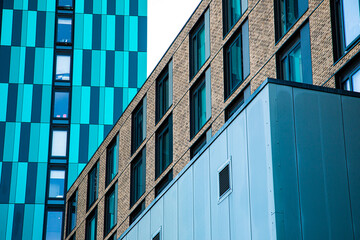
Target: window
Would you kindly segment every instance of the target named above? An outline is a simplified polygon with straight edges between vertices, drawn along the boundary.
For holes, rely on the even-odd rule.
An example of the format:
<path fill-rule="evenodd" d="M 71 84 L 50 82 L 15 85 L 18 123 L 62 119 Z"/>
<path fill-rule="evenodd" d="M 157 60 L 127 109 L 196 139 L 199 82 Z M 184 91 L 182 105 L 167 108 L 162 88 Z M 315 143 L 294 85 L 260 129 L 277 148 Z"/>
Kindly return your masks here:
<path fill-rule="evenodd" d="M 68 203 L 67 220 L 67 234 L 68 234 L 75 228 L 76 224 L 76 220 L 77 202 L 77 193 L 76 191 L 70 199 L 69 199 Z"/>
<path fill-rule="evenodd" d="M 231 193 L 231 159 L 228 159 L 218 170 L 218 177 L 219 197 L 219 203 Z"/>
<path fill-rule="evenodd" d="M 155 179 L 157 179 L 167 167 L 171 164 L 172 160 L 172 116 L 170 115 L 163 123 L 162 125 L 156 133 L 156 151 L 155 172 Z"/>
<path fill-rule="evenodd" d="M 344 75 L 343 73 L 340 77 L 340 87 L 345 90 L 349 91 L 360 92 L 360 67 L 358 63 L 356 67 L 356 64 L 355 67 L 351 66 L 350 70 L 346 69 L 347 70 Z"/>
<path fill-rule="evenodd" d="M 244 80 L 250 73 L 249 47 L 248 25 L 248 21 L 245 21 L 242 26 L 240 30 L 241 32 L 237 34 L 234 34 L 235 38 L 230 40 L 230 44 L 225 47 L 224 55 L 225 65 L 225 99 L 229 97 L 240 85 Z"/>
<path fill-rule="evenodd" d="M 117 184 L 115 184 L 106 196 L 105 203 L 105 236 L 109 233 L 112 228 L 116 225 L 117 219 Z"/>
<path fill-rule="evenodd" d="M 196 83 L 192 87 L 190 91 L 190 112 L 191 118 L 190 127 L 190 135 L 192 139 L 210 118 L 211 114 L 211 109 L 210 86 L 211 88 L 210 79 L 210 67 L 206 72 L 204 77 L 198 79 Z"/>
<path fill-rule="evenodd" d="M 224 13 L 223 11 L 224 27 L 224 37 L 236 23 L 240 18 L 247 8 L 247 5 L 248 1 L 246 0 L 225 0 L 223 1 L 223 5 Z"/>
<path fill-rule="evenodd" d="M 158 122 L 165 114 L 171 105 L 172 103 L 172 61 L 171 61 L 165 70 L 156 81 L 156 122 Z"/>
<path fill-rule="evenodd" d="M 95 209 L 88 217 L 86 221 L 86 240 L 96 240 L 97 236 L 97 209 Z"/>
<path fill-rule="evenodd" d="M 308 7 L 308 0 L 275 0 L 275 11 L 276 33 L 276 40 L 279 40 L 296 22 L 306 11 Z"/>
<path fill-rule="evenodd" d="M 58 7 L 66 8 L 69 9 L 73 7 L 73 0 L 58 0 Z"/>
<path fill-rule="evenodd" d="M 70 17 L 61 16 L 57 18 L 57 43 L 63 45 L 67 45 L 71 44 L 72 40 L 72 18 Z"/>
<path fill-rule="evenodd" d="M 190 34 L 190 79 L 192 79 L 200 69 L 203 65 L 210 55 L 210 37 L 209 14 L 209 10 L 207 10 L 204 15 L 200 19 Z"/>
<path fill-rule="evenodd" d="M 61 239 L 62 239 L 62 227 L 63 211 L 57 210 L 48 210 L 46 216 L 46 240 Z"/>
<path fill-rule="evenodd" d="M 173 178 L 173 169 L 171 169 L 159 182 L 156 186 L 155 189 L 155 197 L 157 197 L 166 187 L 172 180 Z"/>
<path fill-rule="evenodd" d="M 145 201 L 143 200 L 133 211 L 130 215 L 129 219 L 130 223 L 131 224 L 138 218 L 145 208 Z"/>
<path fill-rule="evenodd" d="M 66 130 L 59 129 L 55 128 L 57 129 L 53 129 L 52 134 L 52 141 L 51 156 L 54 157 L 66 157 L 67 155 L 67 139 L 68 131 Z"/>
<path fill-rule="evenodd" d="M 210 128 L 197 139 L 195 143 L 191 146 L 190 151 L 190 158 L 192 159 L 206 144 L 211 138 L 212 136 L 211 128 Z"/>
<path fill-rule="evenodd" d="M 53 117 L 57 119 L 66 119 L 68 118 L 69 106 L 69 92 L 63 91 L 55 91 L 54 96 L 54 112 Z"/>
<path fill-rule="evenodd" d="M 66 80 L 66 81 L 70 80 L 70 69 L 71 59 L 70 55 L 57 54 L 56 57 L 56 74 L 55 79 L 58 80 Z"/>
<path fill-rule="evenodd" d="M 49 198 L 62 199 L 64 198 L 65 178 L 65 170 L 50 170 L 50 178 L 48 196 Z"/>
<path fill-rule="evenodd" d="M 231 117 L 242 105 L 246 99 L 250 97 L 250 85 L 247 87 L 235 97 L 235 99 L 226 107 L 225 112 L 225 121 L 228 121 Z"/>
<path fill-rule="evenodd" d="M 88 178 L 88 203 L 87 205 L 89 209 L 96 200 L 97 200 L 98 194 L 98 164 L 100 163 L 97 163 L 94 167 L 89 173 Z"/>
<path fill-rule="evenodd" d="M 297 42 L 293 48 L 286 54 L 282 56 L 281 63 L 281 78 L 287 80 L 295 82 L 303 82 L 302 70 L 301 55 L 301 47 L 300 42 Z"/>
<path fill-rule="evenodd" d="M 135 109 L 132 115 L 132 153 L 134 153 L 142 143 L 146 136 L 146 96 L 139 104 Z"/>
<path fill-rule="evenodd" d="M 109 184 L 113 178 L 114 178 L 117 173 L 118 169 L 118 153 L 119 155 L 118 146 L 118 134 L 109 145 L 107 149 L 106 161 L 107 165 L 106 172 L 106 183 Z"/>
<path fill-rule="evenodd" d="M 136 157 L 131 164 L 131 179 L 130 204 L 132 207 L 143 194 L 144 194 L 145 190 L 145 153 L 146 149 L 145 148 L 141 150 L 141 151 Z"/>

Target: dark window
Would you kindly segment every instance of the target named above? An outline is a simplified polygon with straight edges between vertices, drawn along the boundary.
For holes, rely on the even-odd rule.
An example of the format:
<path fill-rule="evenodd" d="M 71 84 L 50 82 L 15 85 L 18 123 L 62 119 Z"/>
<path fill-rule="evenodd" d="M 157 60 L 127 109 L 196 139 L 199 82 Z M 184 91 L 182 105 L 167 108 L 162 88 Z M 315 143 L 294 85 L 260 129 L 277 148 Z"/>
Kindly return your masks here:
<path fill-rule="evenodd" d="M 54 113 L 53 117 L 57 119 L 66 119 L 70 116 L 68 116 L 69 112 L 69 92 L 63 91 L 55 91 L 54 94 Z"/>
<path fill-rule="evenodd" d="M 68 203 L 67 220 L 67 232 L 68 234 L 75 228 L 76 224 L 76 220 L 77 202 L 77 193 L 76 191 L 70 199 L 69 199 Z"/>
<path fill-rule="evenodd" d="M 172 180 L 173 178 L 173 170 L 171 169 L 159 182 L 156 186 L 155 189 L 155 197 L 157 197 L 166 187 Z"/>
<path fill-rule="evenodd" d="M 345 73 L 347 74 L 343 74 L 340 78 L 340 82 L 341 86 L 340 87 L 345 90 L 349 91 L 360 92 L 360 67 L 359 65 L 354 68 L 352 68 Z"/>
<path fill-rule="evenodd" d="M 143 148 L 136 157 L 131 164 L 131 194 L 130 205 L 133 206 L 140 197 L 144 194 L 145 190 L 145 158 L 146 160 L 145 154 L 146 150 L 147 149 Z"/>
<path fill-rule="evenodd" d="M 190 150 L 190 158 L 192 159 L 206 144 L 210 139 L 211 137 L 211 129 L 209 129 L 201 135 L 191 147 Z"/>
<path fill-rule="evenodd" d="M 86 240 L 96 240 L 97 238 L 97 209 L 95 209 L 88 217 L 86 221 Z"/>
<path fill-rule="evenodd" d="M 240 93 L 229 105 L 225 110 L 225 121 L 227 121 L 240 107 L 244 102 L 244 98 L 243 93 Z"/>
<path fill-rule="evenodd" d="M 171 164 L 172 160 L 172 116 L 170 115 L 163 123 L 156 133 L 156 151 L 155 174 L 155 178 L 158 178 L 165 169 Z"/>
<path fill-rule="evenodd" d="M 88 203 L 87 205 L 89 209 L 91 206 L 96 200 L 98 196 L 98 162 L 94 167 L 89 173 L 88 178 Z"/>
<path fill-rule="evenodd" d="M 109 240 L 117 240 L 117 235 L 116 230 L 115 232 L 112 236 L 107 239 Z"/>
<path fill-rule="evenodd" d="M 135 221 L 137 217 L 139 217 L 141 213 L 142 213 L 145 208 L 145 201 L 143 200 L 133 211 L 130 215 L 129 220 L 131 225 L 134 221 Z"/>
<path fill-rule="evenodd" d="M 204 22 L 202 19 L 202 21 L 197 28 L 193 34 L 191 34 L 191 68 L 192 72 L 191 74 L 191 78 L 199 71 L 201 67 L 205 62 L 205 29 Z"/>
<path fill-rule="evenodd" d="M 221 198 L 229 189 L 230 191 L 230 167 L 228 163 L 219 173 L 219 198 Z"/>
<path fill-rule="evenodd" d="M 156 83 L 156 122 L 158 122 L 164 115 L 172 104 L 172 68 L 172 62 L 171 62 L 157 80 Z"/>
<path fill-rule="evenodd" d="M 63 199 L 65 195 L 64 196 L 65 190 L 65 170 L 50 169 L 50 176 L 49 187 L 48 196 L 49 198 L 58 199 Z"/>
<path fill-rule="evenodd" d="M 57 54 L 56 57 L 56 62 L 55 79 L 60 81 L 62 80 L 69 81 L 70 79 L 70 72 L 71 60 L 71 56 L 66 54 Z"/>
<path fill-rule="evenodd" d="M 146 132 L 146 107 L 143 105 L 147 102 L 145 97 L 139 104 L 134 111 L 132 115 L 132 153 L 134 153 L 138 148 L 141 144 L 145 138 Z"/>
<path fill-rule="evenodd" d="M 63 211 L 57 210 L 48 210 L 46 216 L 47 221 L 46 226 L 46 240 L 61 239 L 62 239 L 62 227 Z"/>
<path fill-rule="evenodd" d="M 76 232 L 68 239 L 71 240 L 76 240 Z"/>
<path fill-rule="evenodd" d="M 68 9 L 72 9 L 73 5 L 73 0 L 58 0 L 58 7 L 60 7 Z"/>
<path fill-rule="evenodd" d="M 161 240 L 160 236 L 160 232 L 156 234 L 152 239 L 153 240 Z"/>
<path fill-rule="evenodd" d="M 63 16 L 59 16 L 57 19 L 57 43 L 64 45 L 70 45 L 72 41 L 72 19 L 71 17 Z"/>
<path fill-rule="evenodd" d="M 106 196 L 105 203 L 105 237 L 115 225 L 117 221 L 117 214 L 116 216 L 117 210 L 117 184 L 115 184 L 115 185 L 109 192 Z"/>
<path fill-rule="evenodd" d="M 119 155 L 118 146 L 118 136 L 115 136 L 115 137 L 111 143 L 109 145 L 107 149 L 106 161 L 107 165 L 106 172 L 106 181 L 108 185 L 114 177 L 117 173 L 118 169 L 118 153 Z"/>
<path fill-rule="evenodd" d="M 236 23 L 240 18 L 247 8 L 247 0 L 224 0 L 223 2 L 224 16 L 224 34 L 225 36 Z"/>

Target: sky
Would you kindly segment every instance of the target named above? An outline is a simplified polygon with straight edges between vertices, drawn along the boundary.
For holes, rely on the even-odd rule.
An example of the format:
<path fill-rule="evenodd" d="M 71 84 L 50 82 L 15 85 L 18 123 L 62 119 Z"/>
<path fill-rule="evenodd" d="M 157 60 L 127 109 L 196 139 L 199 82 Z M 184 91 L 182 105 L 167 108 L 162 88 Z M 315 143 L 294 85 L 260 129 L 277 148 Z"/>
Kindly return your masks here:
<path fill-rule="evenodd" d="M 164 54 L 185 24 L 200 2 L 200 0 L 148 0 L 148 41 L 147 52 L 148 50 L 147 59 L 147 77 L 151 73 Z"/>

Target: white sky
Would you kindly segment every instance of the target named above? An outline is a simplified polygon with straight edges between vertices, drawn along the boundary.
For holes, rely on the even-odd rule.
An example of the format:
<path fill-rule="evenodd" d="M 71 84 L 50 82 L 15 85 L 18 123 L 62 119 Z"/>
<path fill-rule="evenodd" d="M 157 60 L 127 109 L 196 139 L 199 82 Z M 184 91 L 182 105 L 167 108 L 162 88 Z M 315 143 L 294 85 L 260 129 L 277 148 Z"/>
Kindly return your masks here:
<path fill-rule="evenodd" d="M 200 2 L 200 0 L 148 0 L 148 26 L 147 69 L 147 76 L 151 73 L 177 35 L 185 24 Z"/>

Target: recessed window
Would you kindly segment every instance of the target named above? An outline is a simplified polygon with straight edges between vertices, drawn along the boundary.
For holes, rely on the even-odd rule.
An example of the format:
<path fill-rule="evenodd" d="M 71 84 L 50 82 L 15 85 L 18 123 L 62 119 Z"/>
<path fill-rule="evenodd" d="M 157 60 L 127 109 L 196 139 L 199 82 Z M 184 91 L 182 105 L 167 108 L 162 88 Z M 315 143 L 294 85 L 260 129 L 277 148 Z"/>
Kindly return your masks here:
<path fill-rule="evenodd" d="M 89 209 L 95 201 L 98 197 L 98 178 L 99 180 L 98 173 L 98 162 L 89 173 L 88 178 L 88 203 L 87 205 Z"/>
<path fill-rule="evenodd" d="M 62 55 L 58 54 L 56 57 L 56 80 L 66 80 L 66 81 L 70 80 L 70 67 L 71 57 L 68 55 Z"/>
<path fill-rule="evenodd" d="M 228 160 L 223 166 L 219 168 L 218 173 L 218 178 L 219 196 L 219 202 L 223 200 L 231 191 L 231 167 L 230 160 Z"/>
<path fill-rule="evenodd" d="M 247 8 L 247 0 L 223 0 L 224 18 L 224 34 L 225 36 L 236 23 L 240 18 Z"/>
<path fill-rule="evenodd" d="M 88 217 L 86 221 L 86 240 L 96 240 L 97 238 L 97 209 L 94 209 L 93 211 Z"/>
<path fill-rule="evenodd" d="M 66 119 L 68 118 L 69 106 L 69 92 L 61 91 L 55 91 L 54 96 L 54 113 L 53 117 L 57 119 Z"/>
<path fill-rule="evenodd" d="M 190 158 L 192 159 L 206 144 L 211 138 L 212 133 L 211 128 L 209 129 L 201 135 L 191 147 L 190 150 Z"/>
<path fill-rule="evenodd" d="M 359 66 L 355 66 L 357 67 L 351 69 L 350 71 L 348 70 L 346 74 L 343 74 L 340 78 L 340 80 L 341 88 L 348 91 L 360 92 L 360 68 Z"/>
<path fill-rule="evenodd" d="M 295 82 L 303 82 L 302 70 L 301 55 L 301 45 L 298 41 L 295 45 L 289 52 L 282 56 L 281 63 L 281 78 L 287 80 Z"/>
<path fill-rule="evenodd" d="M 62 239 L 62 227 L 63 211 L 57 210 L 48 210 L 46 216 L 46 240 L 61 239 Z"/>
<path fill-rule="evenodd" d="M 158 122 L 165 114 L 171 105 L 172 103 L 172 60 L 168 65 L 165 70 L 156 81 L 156 121 Z"/>
<path fill-rule="evenodd" d="M 106 164 L 107 162 L 106 175 L 106 181 L 108 185 L 114 177 L 117 173 L 118 169 L 118 153 L 119 155 L 118 146 L 118 136 L 115 136 L 115 137 L 111 143 L 109 145 L 107 149 Z"/>
<path fill-rule="evenodd" d="M 67 137 L 68 131 L 66 130 L 55 130 L 55 128 L 52 132 L 52 145 L 51 156 L 56 157 L 66 157 L 67 153 Z"/>
<path fill-rule="evenodd" d="M 131 224 L 140 216 L 140 214 L 144 211 L 145 207 L 145 202 L 144 199 L 133 211 L 130 215 L 129 218 L 130 225 Z"/>
<path fill-rule="evenodd" d="M 132 207 L 143 194 L 144 194 L 145 190 L 145 154 L 146 150 L 144 147 L 132 162 L 131 165 L 131 183 L 130 200 L 130 204 Z"/>
<path fill-rule="evenodd" d="M 109 233 L 112 228 L 116 225 L 117 219 L 116 212 L 117 214 L 117 184 L 115 184 L 115 186 L 106 194 L 105 205 L 105 236 Z"/>
<path fill-rule="evenodd" d="M 166 187 L 173 179 L 173 169 L 171 169 L 159 182 L 156 186 L 155 189 L 155 197 L 157 197 Z"/>
<path fill-rule="evenodd" d="M 139 104 L 135 109 L 132 115 L 132 153 L 134 153 L 138 148 L 144 140 L 146 136 L 146 96 Z"/>
<path fill-rule="evenodd" d="M 170 115 L 163 123 L 161 127 L 157 130 L 156 135 L 156 149 L 155 174 L 155 178 L 158 178 L 171 163 L 172 161 L 172 116 Z"/>
<path fill-rule="evenodd" d="M 226 121 L 231 118 L 232 115 L 241 107 L 244 102 L 250 95 L 250 85 L 247 87 L 238 94 L 226 108 L 225 111 L 225 121 Z"/>
<path fill-rule="evenodd" d="M 67 220 L 67 232 L 68 234 L 74 229 L 76 225 L 76 221 L 77 201 L 77 193 L 76 191 L 70 199 L 69 199 L 68 203 Z"/>
<path fill-rule="evenodd" d="M 71 44 L 72 40 L 72 18 L 70 17 L 58 17 L 57 22 L 57 43 L 68 45 Z"/>
<path fill-rule="evenodd" d="M 64 197 L 64 192 L 65 174 L 65 170 L 50 170 L 50 177 L 49 190 L 48 197 L 50 198 L 63 199 Z"/>

